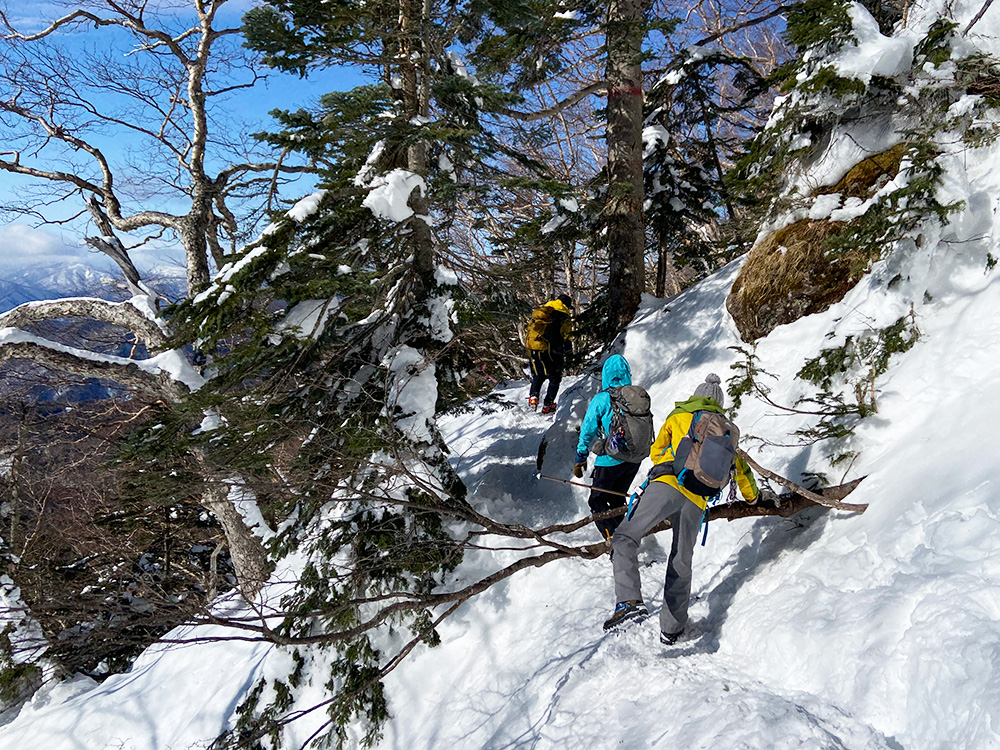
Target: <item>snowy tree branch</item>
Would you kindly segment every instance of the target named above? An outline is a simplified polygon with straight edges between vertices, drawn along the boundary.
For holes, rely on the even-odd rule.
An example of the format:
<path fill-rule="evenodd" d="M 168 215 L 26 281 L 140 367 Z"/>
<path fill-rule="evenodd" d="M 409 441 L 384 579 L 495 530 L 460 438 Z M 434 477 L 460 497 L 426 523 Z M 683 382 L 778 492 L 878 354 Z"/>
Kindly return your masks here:
<path fill-rule="evenodd" d="M 45 321 L 63 318 L 87 318 L 122 327 L 134 334 L 152 349 L 164 349 L 166 342 L 166 336 L 156 323 L 147 317 L 129 302 L 114 303 L 94 298 L 66 298 L 43 302 L 32 302 L 21 305 L 0 316 L 0 328 L 20 328 Z"/>
<path fill-rule="evenodd" d="M 52 345 L 42 339 L 28 335 L 18 335 L 18 330 L 0 328 L 0 361 L 23 359 L 58 372 L 68 372 L 84 378 L 94 378 L 108 380 L 157 398 L 178 401 L 189 390 L 184 387 L 167 372 L 157 367 L 144 368 L 136 361 L 117 357 L 103 356 L 84 350 Z"/>

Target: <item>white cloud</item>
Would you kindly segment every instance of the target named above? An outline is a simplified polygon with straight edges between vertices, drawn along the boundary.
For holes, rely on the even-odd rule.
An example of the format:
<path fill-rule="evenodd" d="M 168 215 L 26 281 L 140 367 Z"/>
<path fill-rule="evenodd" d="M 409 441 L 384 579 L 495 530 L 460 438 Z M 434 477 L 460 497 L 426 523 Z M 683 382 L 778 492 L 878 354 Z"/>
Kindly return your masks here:
<path fill-rule="evenodd" d="M 0 270 L 21 269 L 32 265 L 82 262 L 92 265 L 103 267 L 108 265 L 105 258 L 94 253 L 74 240 L 51 230 L 35 228 L 25 224 L 14 223 L 0 227 Z"/>
<path fill-rule="evenodd" d="M 117 267 L 108 257 L 87 247 L 80 237 L 68 235 L 46 228 L 36 228 L 22 223 L 13 223 L 0 227 L 0 279 L 5 274 L 37 266 L 50 266 L 60 264 L 82 264 L 95 269 L 117 272 Z M 167 267 L 184 267 L 184 255 L 182 250 L 174 244 L 155 241 L 132 250 L 130 256 L 142 275 Z M 139 239 L 122 236 L 123 240 L 127 246 L 137 245 Z"/>

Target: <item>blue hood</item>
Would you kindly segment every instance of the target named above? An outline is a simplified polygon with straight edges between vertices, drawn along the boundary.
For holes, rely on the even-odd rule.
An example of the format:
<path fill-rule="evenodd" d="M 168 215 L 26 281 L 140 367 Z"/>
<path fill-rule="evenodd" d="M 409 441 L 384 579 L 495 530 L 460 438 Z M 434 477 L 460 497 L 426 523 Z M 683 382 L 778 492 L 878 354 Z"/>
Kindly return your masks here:
<path fill-rule="evenodd" d="M 631 370 L 627 361 L 623 356 L 616 354 L 608 358 L 604 364 L 602 370 L 602 390 L 612 387 L 631 385 Z"/>

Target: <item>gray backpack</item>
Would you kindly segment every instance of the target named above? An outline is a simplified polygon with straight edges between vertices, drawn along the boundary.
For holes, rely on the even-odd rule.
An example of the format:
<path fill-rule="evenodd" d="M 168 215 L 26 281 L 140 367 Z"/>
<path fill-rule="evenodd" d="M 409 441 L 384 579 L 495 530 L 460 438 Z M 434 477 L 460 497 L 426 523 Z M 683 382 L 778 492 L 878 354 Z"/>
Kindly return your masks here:
<path fill-rule="evenodd" d="M 708 497 L 717 494 L 728 482 L 736 454 L 739 437 L 739 428 L 730 420 L 721 414 L 709 411 L 696 411 L 693 416 L 691 427 L 678 446 L 673 463 L 673 470 L 679 484 L 694 494 Z"/>
<path fill-rule="evenodd" d="M 650 409 L 650 398 L 646 390 L 639 386 L 630 385 L 614 387 L 607 389 L 610 399 L 612 412 L 608 434 L 604 436 L 602 428 L 589 448 L 597 455 L 607 455 L 615 459 L 629 463 L 639 463 L 649 455 L 649 451 L 654 439 L 653 421 Z"/>

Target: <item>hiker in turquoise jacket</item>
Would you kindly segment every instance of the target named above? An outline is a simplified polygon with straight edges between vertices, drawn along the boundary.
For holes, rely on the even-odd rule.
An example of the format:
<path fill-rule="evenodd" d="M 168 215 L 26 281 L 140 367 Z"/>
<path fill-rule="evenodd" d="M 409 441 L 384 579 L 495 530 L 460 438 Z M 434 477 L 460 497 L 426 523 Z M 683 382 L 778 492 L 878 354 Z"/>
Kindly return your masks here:
<path fill-rule="evenodd" d="M 631 370 L 626 358 L 616 354 L 608 358 L 602 367 L 602 390 L 591 399 L 581 427 L 573 473 L 578 478 L 582 477 L 587 468 L 587 462 L 590 446 L 599 432 L 605 436 L 609 433 L 612 414 L 611 399 L 606 389 L 632 384 Z M 593 514 L 625 506 L 625 497 L 601 491 L 606 490 L 627 494 L 639 468 L 639 463 L 629 463 L 604 455 L 597 455 L 594 462 L 591 493 L 588 502 Z M 594 521 L 603 539 L 609 540 L 624 516 Z"/>

